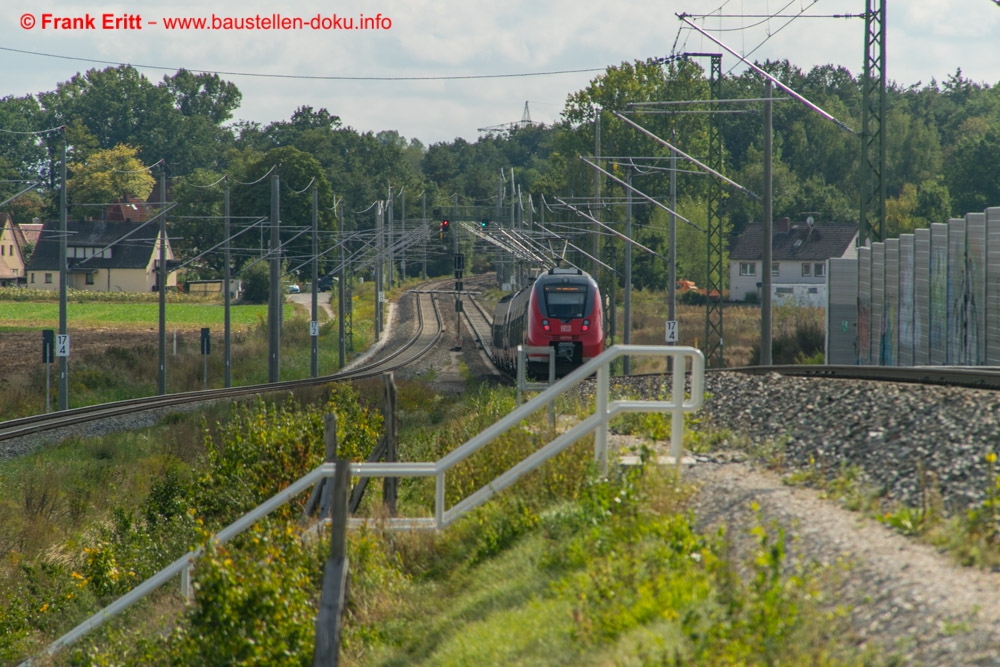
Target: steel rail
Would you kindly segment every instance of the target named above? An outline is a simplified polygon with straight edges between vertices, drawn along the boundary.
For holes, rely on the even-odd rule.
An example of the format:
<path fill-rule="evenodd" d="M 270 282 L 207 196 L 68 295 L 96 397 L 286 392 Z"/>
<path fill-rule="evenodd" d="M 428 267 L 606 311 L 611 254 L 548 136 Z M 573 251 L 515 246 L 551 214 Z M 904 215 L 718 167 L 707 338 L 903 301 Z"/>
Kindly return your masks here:
<path fill-rule="evenodd" d="M 414 354 L 393 364 L 387 364 L 388 359 L 384 357 L 373 363 L 351 372 L 350 376 L 337 376 L 336 380 L 347 379 L 362 379 L 374 377 L 386 372 L 398 370 L 428 354 L 440 340 L 443 334 L 443 328 L 436 298 L 431 294 L 431 301 L 437 324 L 435 332 L 428 337 L 428 342 Z M 413 345 L 422 334 L 417 334 L 407 345 L 406 349 Z M 418 306 L 418 314 L 421 319 L 421 332 L 423 328 L 422 317 L 422 308 Z M 393 358 L 399 354 L 394 353 Z"/>
<path fill-rule="evenodd" d="M 909 367 L 822 365 L 780 365 L 778 366 L 759 366 L 722 369 L 713 369 L 708 372 L 720 372 L 724 371 L 758 375 L 777 373 L 783 375 L 824 379 L 857 380 L 921 384 L 943 385 L 992 390 L 1000 390 L 1000 367 L 925 366 Z"/>
<path fill-rule="evenodd" d="M 471 331 L 478 342 L 481 348 L 491 360 L 493 359 L 492 340 L 492 318 L 488 317 L 485 311 L 475 298 L 469 294 L 468 301 L 472 304 L 478 314 L 478 318 L 485 327 L 485 333 L 480 331 L 473 320 L 473 318 L 468 310 L 463 309 L 463 313 Z"/>
<path fill-rule="evenodd" d="M 372 377 L 388 370 L 396 370 L 424 356 L 440 340 L 443 330 L 435 302 L 434 310 L 437 321 L 437 334 L 417 353 L 396 364 L 387 366 L 386 362 L 399 356 L 403 350 L 395 350 L 390 356 L 382 358 L 347 372 L 341 371 L 325 376 L 238 387 L 191 391 L 159 396 L 150 396 L 77 408 L 53 413 L 36 415 L 0 422 L 0 442 L 54 430 L 126 415 L 163 409 L 202 402 L 237 399 L 248 396 L 283 392 L 330 383 Z M 420 336 L 420 331 L 404 345 L 404 350 L 416 343 Z M 422 330 L 422 314 L 418 301 L 418 314 L 421 318 Z"/>

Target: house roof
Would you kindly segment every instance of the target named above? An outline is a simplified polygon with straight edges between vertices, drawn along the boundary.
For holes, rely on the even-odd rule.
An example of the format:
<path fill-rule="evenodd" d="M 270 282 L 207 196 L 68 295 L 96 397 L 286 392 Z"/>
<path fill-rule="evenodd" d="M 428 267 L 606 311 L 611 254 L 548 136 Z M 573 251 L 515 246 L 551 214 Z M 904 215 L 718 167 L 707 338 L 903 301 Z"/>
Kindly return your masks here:
<path fill-rule="evenodd" d="M 781 261 L 818 261 L 841 257 L 854 241 L 858 231 L 858 224 L 815 224 L 811 226 L 803 225 L 792 225 L 787 232 L 775 232 L 772 237 L 772 260 L 776 262 Z M 762 260 L 763 238 L 763 225 L 759 223 L 750 223 L 732 245 L 729 255 L 731 261 Z"/>
<path fill-rule="evenodd" d="M 37 244 L 43 225 L 40 223 L 25 223 L 17 225 L 24 236 L 24 241 L 28 243 Z"/>
<path fill-rule="evenodd" d="M 108 222 L 124 222 L 141 223 L 150 220 L 159 211 L 159 204 L 153 204 L 141 199 L 133 197 L 120 199 L 105 208 L 104 213 L 104 219 Z"/>
<path fill-rule="evenodd" d="M 158 233 L 158 225 L 154 223 L 138 226 L 132 222 L 90 221 L 67 222 L 67 247 L 89 247 L 98 250 L 111 246 L 111 257 L 68 258 L 69 270 L 77 269 L 82 271 L 104 268 L 122 269 L 147 268 L 152 254 Z M 44 226 L 28 267 L 28 271 L 57 271 L 59 267 L 59 231 L 57 222 L 46 222 Z"/>

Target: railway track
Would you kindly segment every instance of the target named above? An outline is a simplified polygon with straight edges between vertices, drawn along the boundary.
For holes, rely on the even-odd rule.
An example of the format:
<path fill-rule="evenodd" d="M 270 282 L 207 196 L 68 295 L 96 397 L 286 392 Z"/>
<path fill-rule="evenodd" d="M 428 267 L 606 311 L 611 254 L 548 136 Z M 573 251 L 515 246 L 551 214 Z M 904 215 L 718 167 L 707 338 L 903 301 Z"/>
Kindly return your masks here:
<path fill-rule="evenodd" d="M 82 407 L 59 412 L 25 417 L 0 423 L 0 443 L 17 438 L 121 416 L 208 401 L 229 400 L 254 395 L 282 392 L 329 383 L 367 378 L 398 369 L 414 362 L 430 352 L 441 338 L 444 329 L 434 294 L 414 294 L 418 323 L 416 333 L 403 343 L 357 367 L 320 377 L 230 388 L 204 390 L 132 399 L 111 403 Z"/>
<path fill-rule="evenodd" d="M 1000 388 L 1000 368 L 990 367 L 965 367 L 953 366 L 897 367 L 820 365 L 786 365 L 774 366 L 741 367 L 726 369 L 713 369 L 706 372 L 717 372 L 724 371 L 760 375 L 774 373 L 790 376 L 846 380 L 851 379 L 883 382 L 924 384 L 996 390 Z"/>
<path fill-rule="evenodd" d="M 467 305 L 463 311 L 468 326 L 479 346 L 489 358 L 493 360 L 492 331 L 492 317 L 486 312 L 473 295 L 468 295 L 466 301 Z"/>

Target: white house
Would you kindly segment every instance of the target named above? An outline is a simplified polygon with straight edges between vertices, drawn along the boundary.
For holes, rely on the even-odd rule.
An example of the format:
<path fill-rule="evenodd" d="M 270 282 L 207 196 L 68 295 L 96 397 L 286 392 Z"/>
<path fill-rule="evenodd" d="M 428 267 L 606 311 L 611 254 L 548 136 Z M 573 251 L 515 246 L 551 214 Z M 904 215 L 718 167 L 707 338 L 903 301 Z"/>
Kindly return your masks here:
<path fill-rule="evenodd" d="M 791 224 L 788 218 L 776 220 L 773 227 L 771 276 L 774 301 L 779 304 L 788 299 L 812 305 L 824 305 L 826 295 L 826 260 L 833 258 L 857 258 L 856 248 L 858 224 L 824 224 L 811 222 Z M 759 300 L 762 277 L 763 227 L 762 223 L 750 223 L 733 244 L 729 253 L 730 267 L 730 301 Z"/>
<path fill-rule="evenodd" d="M 157 290 L 160 239 L 158 225 L 154 223 L 136 224 L 132 222 L 84 221 L 69 221 L 67 225 L 67 286 L 74 289 L 96 291 L 148 292 Z M 59 224 L 54 222 L 46 222 L 27 270 L 27 286 L 38 289 L 59 289 Z M 177 283 L 176 264 L 170 242 L 166 239 L 165 255 L 167 259 L 167 288 L 175 288 Z"/>

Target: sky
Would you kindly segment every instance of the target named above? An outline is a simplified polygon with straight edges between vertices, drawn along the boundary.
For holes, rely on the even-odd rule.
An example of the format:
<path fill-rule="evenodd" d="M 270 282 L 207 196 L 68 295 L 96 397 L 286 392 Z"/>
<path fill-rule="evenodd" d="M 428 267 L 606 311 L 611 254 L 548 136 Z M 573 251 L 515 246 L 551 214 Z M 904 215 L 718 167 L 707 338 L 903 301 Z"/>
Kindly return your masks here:
<path fill-rule="evenodd" d="M 714 14 L 697 22 L 734 50 L 756 60 L 785 59 L 805 70 L 821 64 L 841 65 L 857 75 L 864 55 L 864 21 L 859 18 L 823 18 L 864 12 L 864 0 L 513 0 L 486 3 L 473 0 L 205 0 L 119 1 L 85 0 L 4 0 L 0 9 L 0 95 L 20 96 L 51 90 L 81 71 L 129 62 L 155 82 L 179 68 L 217 72 L 238 86 L 244 97 L 233 119 L 264 123 L 288 119 L 299 106 L 325 108 L 359 131 L 393 130 L 428 145 L 461 137 L 474 142 L 483 128 L 520 120 L 527 100 L 532 120 L 549 123 L 559 120 L 568 95 L 583 88 L 607 66 L 680 52 L 719 52 L 721 48 L 681 23 L 675 13 Z M 889 79 L 905 86 L 943 80 L 960 68 L 967 78 L 992 85 L 1000 82 L 1000 6 L 996 0 L 900 0 L 887 3 L 887 67 Z M 167 19 L 200 18 L 213 20 L 240 19 L 258 26 L 253 29 L 203 30 L 167 27 Z M 302 30 L 260 27 L 275 16 L 304 20 Z M 724 52 L 723 70 L 741 69 L 739 59 Z M 359 30 L 363 16 L 377 29 Z M 354 30 L 332 29 L 353 20 Z"/>

